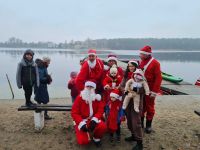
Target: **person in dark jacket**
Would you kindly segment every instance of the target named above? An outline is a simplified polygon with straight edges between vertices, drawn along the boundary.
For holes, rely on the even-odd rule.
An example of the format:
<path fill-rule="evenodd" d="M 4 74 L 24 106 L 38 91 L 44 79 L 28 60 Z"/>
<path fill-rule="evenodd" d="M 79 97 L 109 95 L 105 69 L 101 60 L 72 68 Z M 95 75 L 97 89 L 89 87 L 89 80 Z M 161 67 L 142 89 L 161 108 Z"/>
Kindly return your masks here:
<path fill-rule="evenodd" d="M 77 76 L 77 72 L 71 72 L 70 75 L 71 78 L 68 82 L 68 89 L 72 90 L 71 91 L 71 95 L 72 103 L 74 103 L 74 101 L 79 94 L 79 92 L 76 87 L 75 82 L 75 80 Z"/>
<path fill-rule="evenodd" d="M 50 59 L 48 57 L 44 57 L 42 61 L 41 59 L 36 59 L 35 63 L 36 63 L 38 67 L 40 83 L 39 87 L 35 87 L 35 100 L 36 100 L 38 104 L 47 104 L 49 101 L 49 97 L 47 85 L 48 83 L 49 85 L 52 81 L 51 77 L 48 73 L 47 68 L 50 63 Z M 48 113 L 46 110 L 44 114 L 46 120 L 48 120 L 52 119 L 48 114 Z"/>
<path fill-rule="evenodd" d="M 17 70 L 16 79 L 18 88 L 21 89 L 23 86 L 23 89 L 25 93 L 25 97 L 26 101 L 25 105 L 29 107 L 34 106 L 36 105 L 31 101 L 32 90 L 34 85 L 38 87 L 39 87 L 39 75 L 37 66 L 34 62 L 33 60 L 34 52 L 31 50 L 29 49 L 25 51 L 22 59 L 21 62 L 19 62 Z"/>

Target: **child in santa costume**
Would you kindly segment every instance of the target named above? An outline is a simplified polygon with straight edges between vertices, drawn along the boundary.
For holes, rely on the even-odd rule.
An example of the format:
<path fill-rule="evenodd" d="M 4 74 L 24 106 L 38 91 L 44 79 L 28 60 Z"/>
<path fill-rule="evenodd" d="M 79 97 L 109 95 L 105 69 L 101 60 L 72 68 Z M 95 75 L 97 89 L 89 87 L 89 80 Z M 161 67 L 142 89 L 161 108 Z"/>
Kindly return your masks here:
<path fill-rule="evenodd" d="M 87 81 L 86 83 L 85 81 L 85 86 L 84 90 L 82 90 L 80 94 L 76 99 L 72 107 L 71 114 L 75 124 L 75 131 L 78 144 L 83 145 L 87 144 L 91 141 L 91 137 L 92 138 L 97 147 L 101 146 L 101 139 L 104 134 L 107 130 L 106 124 L 100 119 L 103 117 L 104 109 L 104 105 L 99 94 L 95 94 L 95 92 L 96 84 L 92 81 Z"/>
<path fill-rule="evenodd" d="M 146 133 L 151 133 L 152 130 L 151 125 L 152 127 L 152 122 L 155 112 L 155 100 L 157 93 L 159 93 L 162 80 L 160 65 L 160 64 L 156 59 L 151 56 L 152 52 L 152 50 L 150 46 L 145 46 L 141 49 L 140 50 L 140 55 L 141 61 L 139 67 L 144 70 L 144 75 L 147 81 L 150 91 L 150 95 L 147 96 L 146 94 L 144 103 L 143 107 L 142 122 L 143 127 L 144 119 L 145 115 L 146 117 L 146 130 L 145 128 Z"/>
<path fill-rule="evenodd" d="M 140 96 L 139 90 L 142 88 L 144 88 L 146 96 L 147 95 L 149 95 L 150 91 L 149 93 L 149 88 L 147 83 L 144 77 L 144 74 L 142 70 L 141 69 L 138 69 L 134 72 L 134 76 L 130 79 L 127 81 L 125 88 L 125 96 L 126 94 L 124 101 L 123 100 L 123 105 L 122 107 L 124 111 L 127 107 L 131 99 L 133 100 L 134 105 L 134 109 L 138 114 L 139 112 Z"/>
<path fill-rule="evenodd" d="M 105 105 L 106 105 L 109 99 L 110 94 L 111 90 L 116 89 L 118 89 L 120 84 L 122 80 L 122 78 L 118 73 L 118 69 L 117 71 L 116 65 L 113 65 L 103 81 L 103 85 L 104 89 L 103 99 L 105 103 Z"/>
<path fill-rule="evenodd" d="M 109 73 L 110 67 L 111 69 L 113 65 L 116 65 L 117 71 L 118 69 L 118 73 L 122 78 L 124 76 L 124 72 L 122 68 L 117 65 L 118 60 L 116 55 L 112 54 L 109 54 L 107 60 L 107 67 L 104 67 L 104 73 L 105 75 Z"/>
<path fill-rule="evenodd" d="M 120 142 L 120 132 L 121 126 L 120 128 L 121 121 L 124 121 L 125 119 L 125 115 L 122 110 L 122 100 L 120 95 L 120 91 L 115 89 L 116 90 L 112 90 L 112 92 L 110 94 L 110 98 L 108 104 L 108 108 L 106 113 L 108 117 L 107 120 L 107 127 L 110 134 L 110 141 L 113 142 L 114 138 L 114 133 L 116 133 L 117 137 L 117 141 Z"/>
<path fill-rule="evenodd" d="M 74 72 L 74 71 L 70 73 L 70 77 L 72 78 L 68 81 L 68 89 L 72 90 L 71 91 L 71 95 L 72 103 L 74 103 L 74 101 L 78 95 L 79 93 L 79 92 L 76 87 L 75 82 L 77 76 L 77 72 Z"/>
<path fill-rule="evenodd" d="M 83 62 L 85 63 L 83 63 L 79 73 L 76 79 L 76 86 L 79 91 L 82 91 L 84 88 L 84 83 L 89 80 L 93 80 L 96 84 L 97 86 L 97 90 L 96 88 L 97 93 L 101 93 L 102 91 L 102 84 L 101 84 L 103 79 L 102 77 L 104 69 L 104 66 L 102 60 L 99 59 L 96 54 L 96 50 L 91 49 L 91 50 L 88 51 L 88 59 Z"/>

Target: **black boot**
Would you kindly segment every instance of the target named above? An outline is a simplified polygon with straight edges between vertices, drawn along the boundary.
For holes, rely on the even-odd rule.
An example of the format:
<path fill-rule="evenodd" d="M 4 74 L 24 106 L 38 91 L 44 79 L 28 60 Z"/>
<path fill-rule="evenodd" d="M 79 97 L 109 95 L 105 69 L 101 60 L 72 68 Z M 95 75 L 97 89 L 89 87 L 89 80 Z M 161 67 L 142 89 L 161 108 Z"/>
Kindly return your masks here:
<path fill-rule="evenodd" d="M 130 136 L 125 138 L 125 141 L 128 142 L 136 141 L 133 134 Z"/>
<path fill-rule="evenodd" d="M 101 141 L 94 141 L 94 145 L 95 144 L 97 148 L 101 147 L 102 145 Z"/>
<path fill-rule="evenodd" d="M 113 143 L 114 141 L 114 137 L 113 133 L 110 133 L 110 142 Z"/>
<path fill-rule="evenodd" d="M 147 120 L 146 123 L 146 127 L 145 131 L 148 135 L 149 134 L 152 132 L 152 120 Z"/>
<path fill-rule="evenodd" d="M 137 144 L 131 149 L 134 150 L 143 150 L 143 146 L 142 141 L 137 141 Z"/>
<path fill-rule="evenodd" d="M 45 120 L 51 120 L 53 118 L 49 116 L 47 112 L 48 111 L 45 111 L 44 116 Z"/>
<path fill-rule="evenodd" d="M 36 104 L 29 100 L 26 100 L 26 104 L 24 104 L 28 107 L 36 107 Z"/>
<path fill-rule="evenodd" d="M 143 129 L 144 127 L 144 117 L 141 117 L 141 125 Z"/>

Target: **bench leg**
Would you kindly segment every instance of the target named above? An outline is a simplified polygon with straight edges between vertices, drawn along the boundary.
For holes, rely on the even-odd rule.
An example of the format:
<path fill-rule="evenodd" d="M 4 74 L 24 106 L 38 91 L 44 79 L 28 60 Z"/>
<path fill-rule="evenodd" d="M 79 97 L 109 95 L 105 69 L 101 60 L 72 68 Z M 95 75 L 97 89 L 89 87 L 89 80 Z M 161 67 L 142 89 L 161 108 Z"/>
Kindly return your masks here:
<path fill-rule="evenodd" d="M 42 112 L 34 112 L 34 120 L 35 128 L 37 131 L 41 131 L 43 129 L 44 125 L 44 111 L 40 111 Z"/>

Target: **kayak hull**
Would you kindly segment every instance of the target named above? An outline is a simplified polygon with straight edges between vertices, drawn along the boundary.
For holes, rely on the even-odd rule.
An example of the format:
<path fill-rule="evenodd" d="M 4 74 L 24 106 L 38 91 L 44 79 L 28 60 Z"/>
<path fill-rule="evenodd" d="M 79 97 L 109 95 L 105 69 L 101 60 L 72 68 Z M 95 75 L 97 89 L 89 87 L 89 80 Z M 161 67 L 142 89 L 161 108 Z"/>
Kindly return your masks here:
<path fill-rule="evenodd" d="M 162 77 L 164 80 L 176 83 L 182 82 L 184 80 L 182 78 L 176 77 L 172 75 L 162 72 Z"/>

